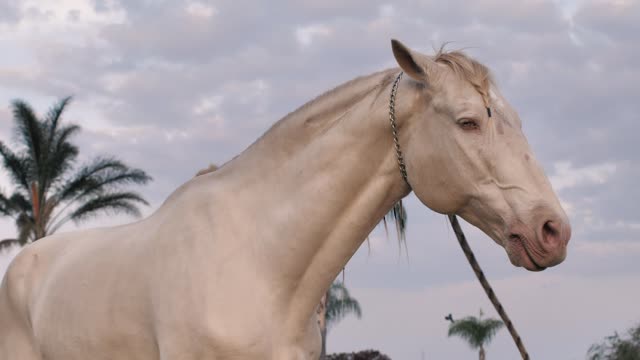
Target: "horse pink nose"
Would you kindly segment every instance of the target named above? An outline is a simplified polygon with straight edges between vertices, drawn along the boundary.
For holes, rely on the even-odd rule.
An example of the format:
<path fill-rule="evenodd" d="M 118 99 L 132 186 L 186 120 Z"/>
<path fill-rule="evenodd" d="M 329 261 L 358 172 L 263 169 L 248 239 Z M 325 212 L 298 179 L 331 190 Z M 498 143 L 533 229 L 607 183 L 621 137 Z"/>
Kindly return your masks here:
<path fill-rule="evenodd" d="M 546 220 L 542 226 L 541 232 L 542 246 L 545 251 L 549 253 L 554 254 L 561 252 L 566 248 L 571 236 L 571 228 L 568 221 L 556 220 Z"/>

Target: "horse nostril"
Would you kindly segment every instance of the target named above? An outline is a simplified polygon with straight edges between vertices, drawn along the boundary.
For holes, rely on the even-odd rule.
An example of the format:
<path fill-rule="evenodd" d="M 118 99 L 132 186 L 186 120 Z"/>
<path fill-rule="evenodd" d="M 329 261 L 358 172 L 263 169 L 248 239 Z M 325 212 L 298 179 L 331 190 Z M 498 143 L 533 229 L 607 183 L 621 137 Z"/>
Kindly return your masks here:
<path fill-rule="evenodd" d="M 543 241 L 547 246 L 551 246 L 553 247 L 561 245 L 566 242 L 562 235 L 560 226 L 557 222 L 551 221 L 546 221 L 542 228 L 542 233 Z"/>
<path fill-rule="evenodd" d="M 556 237 L 559 233 L 552 221 L 548 221 L 544 223 L 543 228 L 543 233 L 546 237 L 547 235 L 549 236 Z"/>

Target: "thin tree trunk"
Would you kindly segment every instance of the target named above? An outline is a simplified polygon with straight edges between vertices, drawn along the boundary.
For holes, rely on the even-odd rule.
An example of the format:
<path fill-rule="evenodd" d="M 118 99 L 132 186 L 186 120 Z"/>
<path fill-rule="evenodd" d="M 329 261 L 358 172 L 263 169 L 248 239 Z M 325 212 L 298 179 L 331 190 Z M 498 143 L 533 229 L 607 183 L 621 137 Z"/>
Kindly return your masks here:
<path fill-rule="evenodd" d="M 40 197 L 38 186 L 37 182 L 31 182 L 31 196 L 33 205 L 32 207 L 34 223 L 33 233 L 34 235 L 34 241 L 44 237 L 46 234 L 45 226 L 44 222 L 45 220 L 43 212 L 43 208 L 45 205 L 45 196 Z"/>
<path fill-rule="evenodd" d="M 322 360 L 326 358 L 326 346 L 327 334 L 327 330 L 328 329 L 325 328 L 321 329 L 322 345 L 320 359 Z"/>
<path fill-rule="evenodd" d="M 34 223 L 34 235 L 36 240 L 42 237 L 41 230 L 40 222 L 41 216 L 41 207 L 39 194 L 38 187 L 36 182 L 31 182 L 31 191 L 32 207 Z"/>
<path fill-rule="evenodd" d="M 485 360 L 485 351 L 483 347 L 484 346 L 481 346 L 479 352 L 479 360 Z"/>
<path fill-rule="evenodd" d="M 324 359 L 326 356 L 326 338 L 327 334 L 326 321 L 326 303 L 328 296 L 328 290 L 322 297 L 319 304 L 317 312 L 318 318 L 318 322 L 321 334 L 321 339 L 322 343 L 321 350 L 320 359 Z"/>
<path fill-rule="evenodd" d="M 509 331 L 521 355 L 523 360 L 530 360 L 529 356 L 523 343 L 514 326 L 485 276 L 470 247 L 455 215 L 449 215 L 449 220 L 462 249 L 475 274 L 487 295 Z M 481 354 L 484 353 L 483 348 Z"/>

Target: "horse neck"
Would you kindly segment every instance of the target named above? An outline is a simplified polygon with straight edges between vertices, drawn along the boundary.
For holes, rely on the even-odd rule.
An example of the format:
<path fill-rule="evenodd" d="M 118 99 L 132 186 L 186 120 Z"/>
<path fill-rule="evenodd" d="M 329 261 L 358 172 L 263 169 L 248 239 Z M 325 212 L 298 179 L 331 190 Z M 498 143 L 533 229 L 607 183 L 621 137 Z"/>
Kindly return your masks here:
<path fill-rule="evenodd" d="M 293 314 L 302 314 L 302 321 L 312 314 L 321 296 L 375 226 L 397 201 L 409 192 L 399 173 L 388 118 L 388 97 L 392 82 L 398 70 L 389 70 L 351 82 L 316 100 L 284 118 L 261 138 L 230 164 L 237 176 L 240 197 L 236 203 L 246 204 L 253 226 L 259 233 L 252 241 L 258 242 L 263 252 L 258 262 L 261 271 L 282 296 L 283 305 Z"/>

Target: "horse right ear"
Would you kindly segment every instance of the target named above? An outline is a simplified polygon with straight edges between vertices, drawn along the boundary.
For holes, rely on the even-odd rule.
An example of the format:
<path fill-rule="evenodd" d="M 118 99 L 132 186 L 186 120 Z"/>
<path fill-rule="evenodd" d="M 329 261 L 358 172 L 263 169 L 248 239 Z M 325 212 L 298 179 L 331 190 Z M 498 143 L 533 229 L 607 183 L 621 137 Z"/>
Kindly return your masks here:
<path fill-rule="evenodd" d="M 415 80 L 423 82 L 427 82 L 427 70 L 418 60 L 416 55 L 412 51 L 399 41 L 392 38 L 391 43 L 394 56 L 401 69 L 408 75 Z"/>

